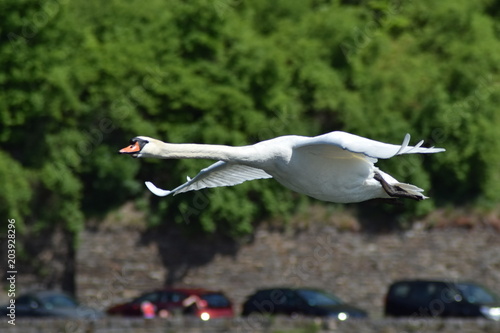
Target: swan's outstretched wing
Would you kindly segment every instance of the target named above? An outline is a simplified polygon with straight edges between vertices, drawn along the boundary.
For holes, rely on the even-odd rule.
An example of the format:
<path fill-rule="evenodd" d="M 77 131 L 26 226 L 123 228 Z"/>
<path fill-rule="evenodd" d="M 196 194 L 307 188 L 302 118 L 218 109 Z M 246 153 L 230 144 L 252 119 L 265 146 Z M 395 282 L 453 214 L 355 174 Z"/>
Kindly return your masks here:
<path fill-rule="evenodd" d="M 340 131 L 333 132 L 307 139 L 299 142 L 296 147 L 302 147 L 318 145 L 331 145 L 336 146 L 354 153 L 359 153 L 374 158 L 387 159 L 397 155 L 416 153 L 436 153 L 445 151 L 445 148 L 422 148 L 423 141 L 418 142 L 415 146 L 409 146 L 410 135 L 407 133 L 401 145 L 388 144 Z"/>
<path fill-rule="evenodd" d="M 221 161 L 219 161 L 204 169 L 191 180 L 188 176 L 188 181 L 180 186 L 170 191 L 161 189 L 150 182 L 146 182 L 146 185 L 152 193 L 158 196 L 165 196 L 171 194 L 175 195 L 179 193 L 206 188 L 226 186 L 231 186 L 239 184 L 249 180 L 271 178 L 272 176 L 260 169 L 238 164 Z"/>

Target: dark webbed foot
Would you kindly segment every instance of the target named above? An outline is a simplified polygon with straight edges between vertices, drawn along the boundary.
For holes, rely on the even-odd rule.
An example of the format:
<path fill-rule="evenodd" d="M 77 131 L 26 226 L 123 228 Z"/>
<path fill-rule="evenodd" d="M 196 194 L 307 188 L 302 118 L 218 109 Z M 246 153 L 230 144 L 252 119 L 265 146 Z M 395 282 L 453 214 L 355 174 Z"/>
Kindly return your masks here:
<path fill-rule="evenodd" d="M 385 181 L 381 175 L 375 171 L 374 175 L 374 179 L 380 182 L 383 188 L 388 195 L 392 197 L 401 198 L 407 198 L 419 201 L 424 199 L 423 198 L 423 197 L 418 195 L 412 194 L 410 193 L 398 186 L 391 185 Z"/>

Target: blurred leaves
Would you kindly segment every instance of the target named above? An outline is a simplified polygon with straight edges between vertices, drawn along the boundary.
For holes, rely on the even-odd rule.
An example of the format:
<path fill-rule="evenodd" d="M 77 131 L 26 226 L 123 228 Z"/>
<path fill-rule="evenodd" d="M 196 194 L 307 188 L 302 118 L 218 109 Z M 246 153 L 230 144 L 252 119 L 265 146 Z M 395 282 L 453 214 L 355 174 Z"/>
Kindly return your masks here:
<path fill-rule="evenodd" d="M 147 135 L 167 141 L 243 145 L 285 134 L 314 135 L 335 130 L 344 130 L 381 141 L 399 143 L 408 131 L 413 137 L 412 143 L 424 138 L 431 145 L 446 147 L 447 153 L 428 157 L 404 157 L 382 162 L 379 166 L 400 180 L 428 189 L 432 199 L 419 204 L 407 204 L 404 215 L 427 214 L 436 204 L 497 204 L 500 200 L 500 138 L 498 109 L 500 98 L 500 13 L 494 1 L 330 1 L 326 0 L 286 1 L 177 0 L 141 2 L 137 0 L 100 2 L 95 0 L 69 2 L 25 0 L 0 3 L 0 102 L 0 177 L 5 188 L 0 197 L 3 214 L 38 229 L 60 225 L 76 233 L 88 218 L 103 215 L 130 200 L 147 200 L 151 224 L 177 222 L 194 231 L 223 232 L 235 236 L 251 232 L 255 221 L 271 216 L 285 219 L 310 200 L 269 180 L 246 183 L 230 189 L 213 189 L 160 199 L 150 197 L 142 182 L 148 179 L 165 188 L 175 187 L 210 163 L 201 161 L 138 161 L 115 153 L 135 135 Z"/>

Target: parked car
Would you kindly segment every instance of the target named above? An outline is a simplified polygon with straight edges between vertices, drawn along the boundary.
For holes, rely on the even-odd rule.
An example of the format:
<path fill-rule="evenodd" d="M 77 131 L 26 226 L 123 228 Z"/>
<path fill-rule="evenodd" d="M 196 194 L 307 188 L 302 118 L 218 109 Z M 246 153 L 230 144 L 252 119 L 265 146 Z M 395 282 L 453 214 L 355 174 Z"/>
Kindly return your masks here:
<path fill-rule="evenodd" d="M 156 316 L 171 315 L 193 315 L 205 320 L 216 318 L 229 318 L 234 316 L 233 306 L 230 300 L 221 292 L 202 289 L 181 289 L 162 289 L 146 293 L 126 303 L 115 305 L 107 309 L 107 313 L 111 315 L 134 316 L 144 316 L 142 305 L 146 303 L 153 305 Z"/>
<path fill-rule="evenodd" d="M 35 291 L 24 294 L 15 299 L 15 317 L 48 317 L 71 318 L 89 319 L 94 320 L 104 317 L 104 313 L 96 309 L 80 305 L 73 297 L 65 293 L 57 291 L 47 291 Z M 7 315 L 8 311 L 9 311 L 6 306 L 2 306 L 1 310 L 3 315 Z"/>
<path fill-rule="evenodd" d="M 385 302 L 385 315 L 390 316 L 443 317 L 483 317 L 495 320 L 500 320 L 500 298 L 488 289 L 475 283 L 469 282 L 453 282 L 434 280 L 407 280 L 393 283 L 389 288 Z"/>
<path fill-rule="evenodd" d="M 334 295 L 322 290 L 309 288 L 273 288 L 260 290 L 248 297 L 243 306 L 242 316 L 247 316 L 256 313 L 276 315 L 278 314 L 294 316 L 299 315 L 336 318 L 340 320 L 345 320 L 349 318 L 362 318 L 367 317 L 367 312 L 344 302 Z"/>

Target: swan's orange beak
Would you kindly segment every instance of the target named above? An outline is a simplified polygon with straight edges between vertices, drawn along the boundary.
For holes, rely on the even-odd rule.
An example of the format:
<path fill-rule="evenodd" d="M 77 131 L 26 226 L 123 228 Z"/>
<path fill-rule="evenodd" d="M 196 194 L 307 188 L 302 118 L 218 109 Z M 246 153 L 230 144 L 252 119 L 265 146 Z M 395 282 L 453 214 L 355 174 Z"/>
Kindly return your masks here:
<path fill-rule="evenodd" d="M 137 141 L 132 144 L 120 150 L 119 149 L 119 153 L 124 154 L 138 153 L 141 149 L 141 148 L 138 142 Z"/>

